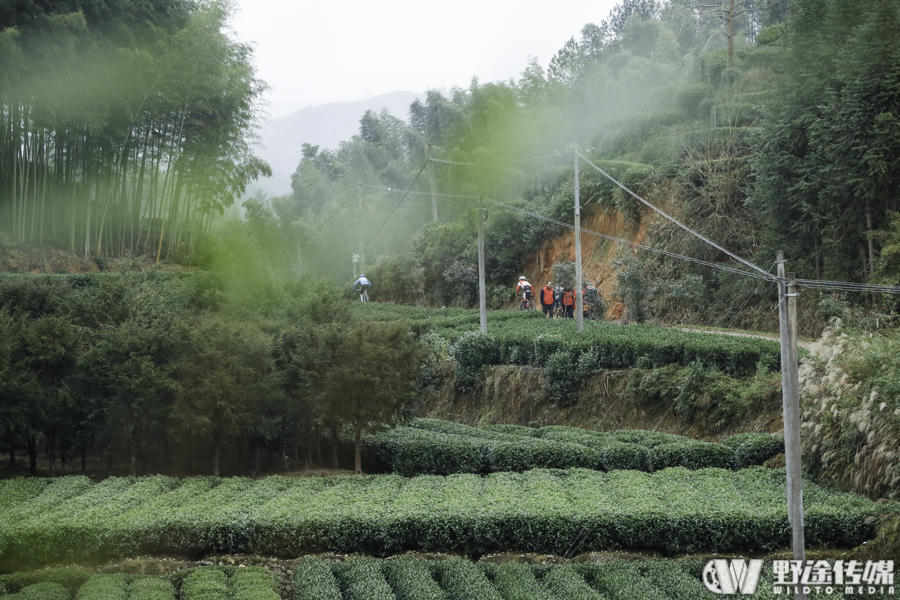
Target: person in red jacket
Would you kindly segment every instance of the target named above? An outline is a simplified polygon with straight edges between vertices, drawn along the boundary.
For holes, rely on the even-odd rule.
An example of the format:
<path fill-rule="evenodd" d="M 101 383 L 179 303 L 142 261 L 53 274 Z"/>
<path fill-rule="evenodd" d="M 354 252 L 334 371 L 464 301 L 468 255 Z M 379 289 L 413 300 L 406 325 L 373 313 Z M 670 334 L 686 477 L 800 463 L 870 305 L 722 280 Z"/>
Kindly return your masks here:
<path fill-rule="evenodd" d="M 552 317 L 555 304 L 554 291 L 552 287 L 552 283 L 548 281 L 545 287 L 541 289 L 539 297 L 543 312 L 547 318 Z"/>
<path fill-rule="evenodd" d="M 563 300 L 564 318 L 574 318 L 574 309 L 576 298 L 576 294 L 574 290 L 566 289 L 563 295 Z"/>

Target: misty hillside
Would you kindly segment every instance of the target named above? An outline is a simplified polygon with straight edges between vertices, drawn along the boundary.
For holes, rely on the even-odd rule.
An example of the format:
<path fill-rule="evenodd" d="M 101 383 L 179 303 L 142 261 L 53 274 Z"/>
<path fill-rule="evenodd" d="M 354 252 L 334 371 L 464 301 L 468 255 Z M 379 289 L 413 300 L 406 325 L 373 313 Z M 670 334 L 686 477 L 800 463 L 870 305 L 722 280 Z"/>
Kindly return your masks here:
<path fill-rule="evenodd" d="M 358 101 L 340 102 L 305 108 L 288 115 L 263 124 L 259 131 L 262 147 L 258 152 L 259 157 L 267 161 L 272 168 L 273 174 L 272 178 L 262 178 L 248 188 L 248 196 L 262 190 L 271 197 L 291 193 L 290 177 L 301 160 L 301 144 L 306 143 L 317 145 L 322 149 L 336 150 L 341 141 L 349 139 L 358 132 L 360 119 L 367 110 L 379 111 L 383 107 L 396 117 L 406 120 L 410 103 L 423 95 L 407 91 L 396 91 Z"/>

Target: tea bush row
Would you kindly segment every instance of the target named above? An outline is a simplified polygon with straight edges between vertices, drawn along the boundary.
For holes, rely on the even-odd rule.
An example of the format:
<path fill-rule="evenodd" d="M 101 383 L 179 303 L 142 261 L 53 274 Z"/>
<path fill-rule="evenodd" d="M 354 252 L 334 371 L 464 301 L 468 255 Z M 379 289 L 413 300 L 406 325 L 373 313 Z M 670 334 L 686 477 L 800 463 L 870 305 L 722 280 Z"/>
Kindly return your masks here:
<path fill-rule="evenodd" d="M 703 562 L 690 559 L 682 561 L 658 560 L 632 561 L 621 559 L 599 564 L 574 562 L 559 564 L 544 564 L 472 562 L 462 558 L 426 559 L 404 555 L 380 560 L 367 557 L 351 557 L 337 561 L 308 556 L 301 560 L 292 575 L 295 600 L 352 598 L 358 600 L 393 598 L 400 600 L 592 600 L 712 600 L 720 596 L 708 590 L 701 581 Z M 775 599 L 771 561 L 764 564 L 755 597 Z M 836 590 L 828 598 L 844 598 L 840 590 Z M 359 592 L 366 584 L 371 589 L 371 593 Z"/>
<path fill-rule="evenodd" d="M 740 470 L 670 468 L 652 474 L 629 470 L 604 472 L 584 469 L 527 471 L 406 478 L 396 475 L 248 479 L 195 478 L 155 482 L 156 478 L 111 478 L 40 512 L 22 512 L 15 520 L 0 511 L 0 564 L 38 565 L 69 560 L 156 554 L 202 555 L 210 552 L 251 553 L 289 557 L 320 551 L 381 555 L 412 550 L 478 554 L 503 550 L 561 554 L 591 550 L 650 549 L 668 553 L 766 551 L 789 545 L 790 534 L 786 512 L 784 471 L 757 467 Z M 876 517 L 884 508 L 860 496 L 829 491 L 808 482 L 804 487 L 806 538 L 809 547 L 853 547 L 873 537 Z M 79 478 L 62 477 L 45 486 L 45 492 L 60 498 L 59 488 L 80 485 Z M 0 482 L 0 489 L 20 484 L 18 480 Z"/>
<path fill-rule="evenodd" d="M 504 471 L 523 471 L 535 468 L 584 468 L 606 470 L 630 469 L 652 471 L 678 466 L 694 469 L 711 467 L 722 468 L 740 468 L 760 464 L 783 449 L 783 440 L 769 434 L 747 433 L 721 444 L 704 443 L 668 433 L 645 431 L 595 432 L 572 427 L 552 426 L 536 429 L 495 426 L 480 428 L 434 419 L 414 419 L 408 427 L 399 427 L 367 438 L 364 446 L 369 470 L 382 473 L 392 472 L 406 476 L 426 474 L 447 475 L 454 473 L 486 473 Z"/>
<path fill-rule="evenodd" d="M 778 370 L 780 363 L 780 350 L 777 342 L 754 338 L 693 332 L 648 325 L 620 325 L 608 323 L 586 323 L 582 333 L 576 334 L 573 323 L 542 319 L 510 319 L 493 324 L 488 333 L 437 328 L 433 331 L 451 341 L 452 355 L 457 365 L 457 382 L 462 388 L 474 385 L 484 367 L 501 364 L 524 365 L 546 368 L 547 384 L 562 394 L 578 381 L 601 370 L 636 367 L 655 368 L 673 364 L 687 366 L 696 363 L 739 378 L 751 376 L 760 368 L 771 371 Z M 554 398 L 564 404 L 564 397 Z"/>

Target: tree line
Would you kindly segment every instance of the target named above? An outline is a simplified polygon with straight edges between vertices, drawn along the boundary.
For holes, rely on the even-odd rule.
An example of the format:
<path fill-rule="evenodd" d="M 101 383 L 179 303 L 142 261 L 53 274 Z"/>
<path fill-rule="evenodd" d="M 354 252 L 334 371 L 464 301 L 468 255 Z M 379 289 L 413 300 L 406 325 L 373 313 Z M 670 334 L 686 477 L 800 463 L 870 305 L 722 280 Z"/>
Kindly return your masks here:
<path fill-rule="evenodd" d="M 224 455 L 262 451 L 282 457 L 337 466 L 337 441 L 354 441 L 356 470 L 360 469 L 361 434 L 403 420 L 418 389 L 426 351 L 402 323 L 354 322 L 334 287 L 317 282 L 281 286 L 269 280 L 248 281 L 214 272 L 181 274 L 154 271 L 65 276 L 6 276 L 0 279 L 0 434 L 12 468 L 26 455 L 32 475 L 37 472 L 38 455 L 46 456 L 51 476 L 64 464 L 105 457 L 110 471 L 125 461 L 131 474 L 164 470 L 176 459 L 184 464 L 183 453 L 196 452 L 218 476 Z M 326 444 L 324 460 L 320 441 Z"/>
<path fill-rule="evenodd" d="M 197 234 L 207 229 L 211 218 L 233 204 L 251 180 L 271 173 L 268 166 L 252 154 L 252 128 L 265 84 L 255 77 L 250 46 L 233 41 L 223 30 L 234 7 L 230 0 L 152 0 L 144 2 L 77 0 L 44 3 L 28 0 L 0 7 L 0 221 L 3 233 L 18 241 L 56 244 L 85 255 L 119 255 L 186 256 L 193 248 Z"/>

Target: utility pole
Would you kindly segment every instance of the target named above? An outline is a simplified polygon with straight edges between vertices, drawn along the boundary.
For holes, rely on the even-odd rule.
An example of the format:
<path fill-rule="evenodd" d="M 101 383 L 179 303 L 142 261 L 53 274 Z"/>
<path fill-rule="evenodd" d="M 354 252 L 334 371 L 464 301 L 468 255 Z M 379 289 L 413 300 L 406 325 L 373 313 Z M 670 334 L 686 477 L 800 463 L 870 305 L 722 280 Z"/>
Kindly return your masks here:
<path fill-rule="evenodd" d="M 484 226 L 485 214 L 483 197 L 479 196 L 478 203 L 477 217 L 478 229 L 478 274 L 479 296 L 480 322 L 480 330 L 483 334 L 487 332 L 486 315 L 486 299 L 485 276 L 484 237 Z"/>
<path fill-rule="evenodd" d="M 791 272 L 785 275 L 785 264 L 783 252 L 778 250 L 777 259 L 779 284 L 779 316 L 782 370 L 783 406 L 787 488 L 788 516 L 792 532 L 793 560 L 805 561 L 804 519 L 802 497 L 802 480 L 800 434 L 799 390 L 797 340 L 797 316 L 796 299 L 798 295 L 795 274 Z M 806 596 L 800 587 L 795 595 L 796 600 L 805 600 Z"/>
<path fill-rule="evenodd" d="M 575 237 L 576 297 L 576 304 L 575 308 L 576 316 L 576 328 L 579 333 L 583 331 L 582 265 L 580 221 L 579 174 L 579 157 L 577 139 L 574 145 L 574 215 Z"/>
<path fill-rule="evenodd" d="M 359 256 L 359 270 L 360 274 L 364 273 L 365 267 L 364 242 L 363 241 L 363 199 L 361 182 L 358 182 L 358 203 L 359 207 L 358 214 L 358 234 Z"/>
<path fill-rule="evenodd" d="M 434 170 L 434 163 L 432 159 L 432 144 L 427 144 L 428 151 L 428 155 L 430 170 L 430 179 L 432 199 L 432 206 L 433 220 L 438 221 L 436 194 L 436 190 Z"/>

